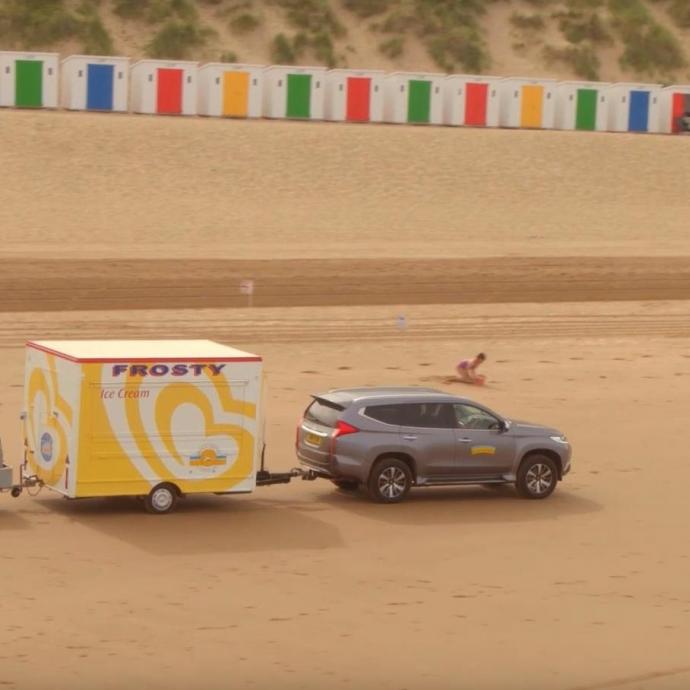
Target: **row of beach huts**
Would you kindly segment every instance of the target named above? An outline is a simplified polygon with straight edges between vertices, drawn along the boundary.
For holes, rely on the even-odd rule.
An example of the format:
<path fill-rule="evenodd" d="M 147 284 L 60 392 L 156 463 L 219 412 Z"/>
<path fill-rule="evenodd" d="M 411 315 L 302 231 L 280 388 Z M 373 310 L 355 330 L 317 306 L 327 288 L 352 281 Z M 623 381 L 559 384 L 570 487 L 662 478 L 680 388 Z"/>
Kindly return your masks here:
<path fill-rule="evenodd" d="M 61 61 L 58 54 L 0 51 L 0 106 L 24 108 L 61 108 L 77 110 L 247 118 L 280 118 L 359 122 L 378 122 L 461 126 L 628 132 L 677 133 L 685 131 L 685 122 L 690 123 L 690 86 L 662 86 L 658 84 L 561 81 L 542 79 L 336 69 L 317 67 L 268 66 L 145 59 L 131 65 L 128 57 L 69 56 Z"/>

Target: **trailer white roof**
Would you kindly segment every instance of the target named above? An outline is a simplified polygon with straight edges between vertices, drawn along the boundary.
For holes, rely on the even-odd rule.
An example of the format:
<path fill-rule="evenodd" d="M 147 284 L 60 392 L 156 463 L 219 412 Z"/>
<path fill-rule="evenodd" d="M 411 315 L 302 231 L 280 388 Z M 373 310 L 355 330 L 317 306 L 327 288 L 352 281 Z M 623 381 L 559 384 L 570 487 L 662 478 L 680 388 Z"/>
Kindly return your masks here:
<path fill-rule="evenodd" d="M 29 341 L 27 346 L 78 362 L 131 362 L 135 361 L 146 362 L 178 361 L 187 362 L 216 360 L 229 361 L 262 361 L 260 356 L 209 340 L 63 340 L 59 341 Z"/>

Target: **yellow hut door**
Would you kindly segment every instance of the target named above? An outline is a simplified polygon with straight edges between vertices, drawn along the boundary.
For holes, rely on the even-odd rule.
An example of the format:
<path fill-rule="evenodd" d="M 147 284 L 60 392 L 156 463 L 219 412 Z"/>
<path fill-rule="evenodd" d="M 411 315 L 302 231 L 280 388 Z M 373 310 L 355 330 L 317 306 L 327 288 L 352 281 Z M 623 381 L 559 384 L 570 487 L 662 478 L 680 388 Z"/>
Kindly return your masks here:
<path fill-rule="evenodd" d="M 544 88 L 537 85 L 522 86 L 521 117 L 520 126 L 524 128 L 542 128 L 542 119 Z"/>
<path fill-rule="evenodd" d="M 223 76 L 223 115 L 231 117 L 247 117 L 248 111 L 249 79 L 249 74 L 246 72 L 226 72 Z"/>

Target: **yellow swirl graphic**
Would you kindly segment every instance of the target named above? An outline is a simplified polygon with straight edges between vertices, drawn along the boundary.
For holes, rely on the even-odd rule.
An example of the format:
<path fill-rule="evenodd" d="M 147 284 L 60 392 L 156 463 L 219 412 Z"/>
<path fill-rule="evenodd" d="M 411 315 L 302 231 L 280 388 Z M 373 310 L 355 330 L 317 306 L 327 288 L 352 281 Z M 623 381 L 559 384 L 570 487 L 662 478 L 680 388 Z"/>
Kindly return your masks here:
<path fill-rule="evenodd" d="M 228 381 L 222 376 L 213 376 L 207 370 L 206 375 L 214 386 L 222 407 L 225 412 L 234 413 L 250 418 L 255 419 L 256 415 L 256 404 L 243 401 L 238 401 L 232 398 L 231 389 Z"/>
<path fill-rule="evenodd" d="M 172 426 L 173 415 L 180 405 L 194 405 L 202 414 L 204 421 L 204 435 L 206 439 L 222 436 L 234 438 L 239 450 L 238 458 L 225 471 L 211 478 L 202 477 L 187 480 L 176 477 L 170 471 L 150 440 L 141 416 L 138 392 L 143 382 L 142 378 L 129 376 L 125 384 L 126 391 L 132 391 L 132 395 L 126 395 L 124 403 L 127 422 L 141 454 L 161 481 L 172 481 L 183 491 L 200 490 L 199 480 L 221 482 L 223 490 L 228 490 L 248 477 L 252 471 L 254 439 L 252 435 L 241 426 L 235 424 L 217 423 L 214 419 L 213 407 L 205 392 L 193 383 L 174 383 L 163 388 L 157 393 L 155 403 L 155 417 L 157 429 L 168 453 L 183 469 L 187 464 L 176 448 Z M 228 381 L 223 377 L 213 377 L 213 385 L 224 411 L 252 418 L 256 414 L 255 405 L 233 399 Z"/>
<path fill-rule="evenodd" d="M 70 429 L 73 422 L 72 409 L 60 394 L 55 356 L 48 354 L 47 357 L 51 379 L 55 393 L 55 407 L 65 418 Z"/>
<path fill-rule="evenodd" d="M 50 486 L 55 486 L 64 474 L 68 451 L 67 434 L 54 412 L 56 408 L 63 413 L 67 421 L 71 424 L 72 414 L 71 408 L 58 394 L 57 377 L 54 358 L 49 358 L 50 373 L 53 384 L 53 395 L 43 370 L 34 367 L 29 377 L 27 396 L 29 407 L 28 412 L 31 416 L 31 428 L 34 442 L 33 455 L 30 459 L 30 465 L 38 477 Z M 53 448 L 53 458 L 48 468 L 42 463 L 40 441 L 36 432 L 42 428 L 52 431 L 53 439 L 57 440 L 57 448 Z M 35 401 L 40 393 L 46 402 L 46 418 L 37 420 L 34 411 Z"/>

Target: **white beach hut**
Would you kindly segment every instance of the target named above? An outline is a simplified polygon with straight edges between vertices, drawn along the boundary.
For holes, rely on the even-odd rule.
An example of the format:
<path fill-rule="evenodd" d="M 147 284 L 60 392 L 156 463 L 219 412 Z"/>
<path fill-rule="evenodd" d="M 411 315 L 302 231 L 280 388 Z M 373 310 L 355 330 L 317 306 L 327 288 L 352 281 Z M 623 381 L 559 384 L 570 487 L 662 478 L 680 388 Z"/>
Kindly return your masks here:
<path fill-rule="evenodd" d="M 386 75 L 385 80 L 385 94 L 384 121 L 391 123 L 429 124 L 442 124 L 443 118 L 444 84 L 446 75 L 431 73 L 414 73 L 397 72 Z"/>
<path fill-rule="evenodd" d="M 328 71 L 326 79 L 325 110 L 325 119 L 333 121 L 364 122 L 382 122 L 384 114 L 384 84 L 385 72 L 376 70 L 358 70 L 334 69 Z"/>
<path fill-rule="evenodd" d="M 466 75 L 450 75 L 445 78 L 444 89 L 444 116 L 443 123 L 449 125 L 487 127 L 495 127 L 499 126 L 500 104 L 500 86 L 501 78 Z"/>
<path fill-rule="evenodd" d="M 195 115 L 197 107 L 197 82 L 198 62 L 153 60 L 146 59 L 135 63 L 131 69 L 131 96 L 132 110 L 136 113 L 182 115 Z"/>
<path fill-rule="evenodd" d="M 580 81 L 567 81 L 558 83 L 556 90 L 555 128 L 565 130 L 600 131 L 606 131 L 607 127 L 608 107 L 608 88 L 610 84 L 604 83 Z"/>
<path fill-rule="evenodd" d="M 60 102 L 62 107 L 72 110 L 85 110 L 125 112 L 128 108 L 129 82 L 129 58 L 121 57 L 103 57 L 76 55 L 65 58 L 61 65 L 61 79 Z"/>
<path fill-rule="evenodd" d="M 56 108 L 58 104 L 58 91 L 59 55 L 55 53 L 33 53 L 6 51 L 0 53 L 0 106 L 23 108 Z"/>
<path fill-rule="evenodd" d="M 690 86 L 674 85 L 663 88 L 659 96 L 660 131 L 664 133 L 674 134 L 678 134 L 684 131 L 681 120 L 685 113 L 690 113 Z"/>
<path fill-rule="evenodd" d="M 655 133 L 660 131 L 660 106 L 661 86 L 657 84 L 625 83 L 615 83 L 608 88 L 608 130 L 619 132 L 646 132 Z"/>
<path fill-rule="evenodd" d="M 198 78 L 198 114 L 203 115 L 221 117 L 251 118 L 262 117 L 263 111 L 264 66 L 220 63 L 209 63 L 199 67 Z"/>
<path fill-rule="evenodd" d="M 270 118 L 286 118 L 320 120 L 324 118 L 324 113 L 327 69 L 322 67 L 304 67 L 282 66 L 267 66 L 264 71 L 264 116 Z"/>
<path fill-rule="evenodd" d="M 555 94 L 557 81 L 549 79 L 509 78 L 501 80 L 500 87 L 501 92 L 500 123 L 502 127 L 523 128 L 549 129 L 554 127 L 555 115 Z"/>

